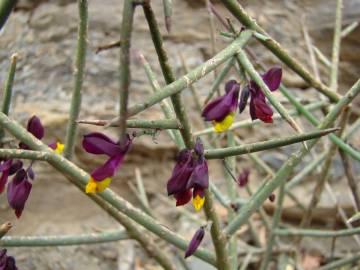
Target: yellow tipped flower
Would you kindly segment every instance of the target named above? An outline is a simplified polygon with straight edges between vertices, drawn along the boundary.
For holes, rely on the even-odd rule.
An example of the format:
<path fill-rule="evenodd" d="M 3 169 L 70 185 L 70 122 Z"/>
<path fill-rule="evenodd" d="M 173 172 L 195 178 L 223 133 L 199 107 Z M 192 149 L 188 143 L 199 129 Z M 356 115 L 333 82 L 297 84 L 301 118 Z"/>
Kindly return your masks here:
<path fill-rule="evenodd" d="M 62 153 L 64 149 L 64 144 L 60 143 L 61 142 L 56 142 L 56 147 L 54 151 L 58 154 L 62 154 Z"/>
<path fill-rule="evenodd" d="M 200 195 L 197 195 L 194 197 L 192 202 L 194 207 L 196 211 L 200 211 L 201 210 L 203 206 L 205 201 L 205 197 L 200 197 Z"/>
<path fill-rule="evenodd" d="M 110 178 L 105 178 L 104 180 L 100 181 L 95 181 L 93 177 L 90 177 L 88 184 L 86 185 L 85 192 L 88 193 L 92 193 L 103 192 L 110 184 L 112 179 Z"/>
<path fill-rule="evenodd" d="M 215 132 L 220 133 L 225 131 L 229 129 L 232 124 L 234 120 L 234 117 L 235 113 L 233 112 L 231 113 L 225 117 L 222 121 L 218 122 L 217 121 L 213 121 L 213 124 Z"/>
<path fill-rule="evenodd" d="M 58 154 L 62 154 L 62 153 L 64 149 L 64 144 L 63 144 L 59 142 L 54 142 L 48 145 L 53 151 L 54 151 Z"/>
<path fill-rule="evenodd" d="M 205 121 L 210 121 L 213 123 L 214 129 L 218 133 L 226 131 L 232 124 L 234 120 L 235 113 L 238 105 L 238 101 L 240 86 L 235 80 L 231 80 L 226 83 L 225 88 L 225 94 L 219 97 L 208 103 L 205 107 L 202 112 L 202 116 Z"/>

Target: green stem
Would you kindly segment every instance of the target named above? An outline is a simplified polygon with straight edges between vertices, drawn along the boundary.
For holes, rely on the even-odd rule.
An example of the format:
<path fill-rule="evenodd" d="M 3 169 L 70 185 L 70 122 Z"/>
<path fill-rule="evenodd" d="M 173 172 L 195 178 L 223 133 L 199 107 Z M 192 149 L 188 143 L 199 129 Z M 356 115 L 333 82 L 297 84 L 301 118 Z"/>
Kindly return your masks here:
<path fill-rule="evenodd" d="M 74 73 L 75 77 L 74 87 L 72 95 L 71 103 L 70 107 L 68 124 L 66 133 L 64 155 L 67 159 L 71 159 L 74 152 L 77 129 L 77 125 L 76 121 L 78 117 L 80 112 L 82 95 L 81 93 L 83 82 L 85 65 L 86 59 L 87 39 L 88 17 L 88 4 L 87 0 L 78 0 L 79 24 L 78 29 L 77 52 L 76 51 L 75 69 Z"/>
<path fill-rule="evenodd" d="M 359 24 L 360 23 L 356 21 L 354 22 L 349 25 L 344 29 L 342 30 L 341 34 L 341 38 L 345 38 L 348 35 L 354 30 L 358 27 Z"/>
<path fill-rule="evenodd" d="M 4 86 L 3 95 L 3 99 L 1 109 L 2 112 L 7 115 L 9 114 L 10 107 L 12 94 L 12 89 L 15 75 L 17 60 L 18 55 L 16 53 L 11 56 L 10 61 L 10 65 L 7 78 Z M 1 127 L 0 129 L 0 140 L 1 140 L 5 137 L 4 131 Z"/>
<path fill-rule="evenodd" d="M 252 31 L 243 31 L 238 38 L 227 47 L 221 51 L 215 56 L 199 66 L 192 70 L 187 74 L 181 77 L 172 83 L 166 86 L 156 93 L 152 95 L 144 102 L 135 105 L 130 108 L 129 107 L 128 116 L 132 116 L 137 114 L 158 103 L 162 100 L 174 94 L 178 93 L 187 88 L 193 83 L 197 81 L 206 75 L 224 62 L 235 54 L 239 49 L 245 45 L 252 35 Z M 119 118 L 114 118 L 112 121 L 116 122 Z"/>
<path fill-rule="evenodd" d="M 1 1 L 0 2 L 0 30 L 2 29 L 11 13 L 13 9 L 16 5 L 18 1 L 19 0 L 3 0 Z"/>
<path fill-rule="evenodd" d="M 133 128 L 154 129 L 161 129 L 159 130 L 166 129 L 180 129 L 181 126 L 179 124 L 177 120 L 178 119 L 172 119 L 152 120 L 134 119 L 130 119 L 125 122 L 127 123 L 126 124 L 127 128 Z M 82 124 L 86 124 L 100 126 L 105 126 L 109 124 L 109 121 L 105 120 L 78 120 L 77 123 Z M 120 125 L 117 123 L 113 123 L 109 126 L 113 127 L 117 127 Z"/>
<path fill-rule="evenodd" d="M 226 227 L 225 232 L 230 235 L 236 232 L 239 227 L 245 223 L 254 211 L 259 208 L 272 192 L 284 182 L 288 179 L 289 175 L 292 173 L 294 168 L 301 162 L 303 158 L 318 141 L 320 139 L 315 139 L 308 144 L 308 149 L 302 146 L 300 150 L 292 154 L 277 172 L 275 176 L 263 186 L 258 191 L 245 205 L 244 204 L 233 221 Z M 333 124 L 343 108 L 350 104 L 353 99 L 360 93 L 360 80 L 358 80 L 348 92 L 339 101 L 326 116 L 318 127 L 320 129 L 327 128 Z"/>
<path fill-rule="evenodd" d="M 56 246 L 84 245 L 104 243 L 129 239 L 129 236 L 123 228 L 119 230 L 99 233 L 93 233 L 77 235 L 71 235 L 49 236 L 17 236 L 5 237 L 0 240 L 0 246 L 7 247 L 33 247 Z"/>
<path fill-rule="evenodd" d="M 233 147 L 221 148 L 210 150 L 205 150 L 205 157 L 208 159 L 223 159 L 224 157 L 240 155 L 260 151 L 266 150 L 283 146 L 317 138 L 328 134 L 337 130 L 337 129 L 332 128 L 328 129 L 322 130 L 317 130 L 312 132 L 306 133 L 299 135 L 294 135 L 279 139 L 275 139 L 266 141 L 247 144 L 242 145 Z"/>
<path fill-rule="evenodd" d="M 150 82 L 152 89 L 154 93 L 160 91 L 160 86 L 156 78 L 155 74 L 152 70 L 150 65 L 145 58 L 140 52 L 138 55 L 139 60 L 143 66 L 146 74 Z M 172 109 L 170 105 L 166 100 L 161 100 L 160 103 L 161 108 L 165 116 L 165 118 L 169 119 L 173 119 L 175 117 Z M 168 131 L 169 135 L 175 142 L 177 146 L 181 149 L 185 147 L 185 145 L 181 136 L 180 131 L 176 130 L 177 131 Z"/>
<path fill-rule="evenodd" d="M 287 229 L 276 229 L 276 235 L 283 236 L 294 236 L 315 237 L 321 237 L 319 238 L 326 237 L 342 237 L 355 235 L 360 233 L 360 229 L 358 226 L 357 228 L 339 230 L 335 231 L 325 230 L 300 229 L 295 228 Z"/>
<path fill-rule="evenodd" d="M 338 88 L 338 79 L 339 61 L 340 55 L 341 37 L 342 19 L 342 15 L 343 1 L 341 0 L 337 0 L 336 9 L 335 19 L 334 34 L 333 42 L 332 55 L 332 63 L 330 73 L 330 88 L 334 91 L 336 92 Z"/>
<path fill-rule="evenodd" d="M 5 238 L 3 238 L 9 231 L 12 227 L 13 226 L 11 222 L 5 222 L 7 223 L 3 223 L 0 227 L 0 241 L 1 241 Z"/>
<path fill-rule="evenodd" d="M 326 96 L 332 101 L 337 102 L 339 99 L 339 95 L 335 93 L 325 85 L 318 81 L 316 79 L 313 75 L 305 69 L 303 65 L 298 62 L 295 58 L 291 57 L 285 49 L 278 43 L 267 34 L 264 29 L 259 26 L 255 20 L 251 18 L 240 4 L 235 0 L 220 0 L 224 5 L 244 26 L 248 28 L 258 32 L 266 36 L 266 39 L 259 39 L 260 42 L 271 51 L 284 63 L 308 83 Z"/>
<path fill-rule="evenodd" d="M 305 108 L 296 99 L 284 86 L 280 85 L 280 90 L 285 97 L 292 103 L 298 111 L 305 116 L 305 118 L 309 120 L 309 122 L 315 126 L 319 124 L 319 120 L 314 116 Z M 358 161 L 360 161 L 360 152 L 354 149 L 354 148 L 347 144 L 342 140 L 334 134 L 331 134 L 330 137 L 331 141 L 335 143 L 341 149 Z"/>
<path fill-rule="evenodd" d="M 218 267 L 225 270 L 230 269 L 226 247 L 226 240 L 220 229 L 220 222 L 213 205 L 212 195 L 208 189 L 205 192 L 205 203 L 204 210 L 207 217 L 212 221 L 211 234 L 216 253 L 217 263 Z M 149 26 L 151 35 L 158 57 L 164 78 L 168 85 L 175 81 L 175 77 L 169 63 L 167 54 L 164 47 L 162 38 L 155 16 L 149 2 L 145 2 L 143 6 L 144 13 Z M 180 93 L 174 93 L 171 98 L 175 113 L 182 126 L 180 130 L 186 148 L 191 149 L 193 148 L 194 144 L 191 132 L 190 122 L 186 113 L 185 108 L 182 103 Z"/>
<path fill-rule="evenodd" d="M 234 202 L 238 196 L 237 193 L 237 186 L 233 179 L 232 180 L 232 175 L 230 175 L 230 172 L 231 172 L 234 173 L 236 169 L 236 158 L 234 157 L 229 157 L 224 160 L 229 164 L 229 173 L 225 168 L 224 172 L 227 186 L 227 190 L 228 196 L 232 202 Z M 236 236 L 231 236 L 229 240 L 228 239 L 229 251 L 230 261 L 231 269 L 236 270 L 238 265 L 237 256 L 237 240 Z M 235 146 L 235 142 L 234 135 L 232 132 L 227 132 L 227 137 L 228 147 L 233 147 Z M 234 210 L 230 208 L 228 208 L 228 222 L 230 222 L 234 217 Z"/>
<path fill-rule="evenodd" d="M 319 268 L 317 269 L 320 270 L 329 270 L 338 269 L 342 269 L 343 266 L 350 265 L 350 266 L 356 262 L 360 260 L 360 254 L 357 254 L 349 258 L 340 259 L 330 263 L 326 265 Z"/>
<path fill-rule="evenodd" d="M 62 156 L 56 154 L 46 145 L 27 132 L 24 128 L 14 121 L 10 120 L 7 116 L 0 112 L 0 124 L 3 125 L 6 130 L 19 140 L 27 144 L 32 149 L 39 151 L 41 151 L 39 157 L 43 152 L 47 153 L 46 155 L 48 163 L 60 172 L 67 176 L 69 180 L 83 192 L 85 187 L 88 182 L 90 175 Z M 114 207 L 119 211 L 144 227 L 166 241 L 185 251 L 189 243 L 184 239 L 171 231 L 164 226 L 135 207 L 127 201 L 109 189 L 108 189 L 103 192 L 95 195 L 93 194 L 88 194 L 88 197 L 94 200 L 99 200 L 95 203 L 105 202 Z M 213 254 L 200 248 L 193 255 L 211 264 L 215 265 L 216 261 Z M 9 149 L 0 149 L 0 153 L 3 152 Z M 23 152 L 34 153 L 34 151 L 21 151 Z M 19 152 L 19 150 L 11 150 L 15 152 Z"/>
<path fill-rule="evenodd" d="M 168 32 L 170 33 L 171 29 L 172 9 L 172 0 L 163 0 L 164 13 L 165 17 L 165 25 Z"/>
<path fill-rule="evenodd" d="M 132 0 L 124 0 L 122 19 L 120 38 L 121 42 L 120 47 L 120 57 L 119 80 L 119 95 L 120 99 L 119 108 L 119 137 L 120 143 L 125 139 L 126 127 L 126 120 L 128 116 L 128 97 L 131 79 L 130 58 L 131 37 L 133 25 L 135 6 Z"/>
<path fill-rule="evenodd" d="M 268 266 L 270 262 L 272 255 L 272 251 L 275 240 L 276 235 L 275 232 L 276 229 L 279 225 L 281 218 L 282 209 L 284 200 L 285 190 L 285 182 L 283 182 L 280 186 L 279 192 L 277 197 L 277 204 L 275 212 L 273 216 L 273 218 L 271 226 L 271 230 L 268 237 L 266 249 L 260 268 L 260 270 L 264 270 L 268 269 Z"/>

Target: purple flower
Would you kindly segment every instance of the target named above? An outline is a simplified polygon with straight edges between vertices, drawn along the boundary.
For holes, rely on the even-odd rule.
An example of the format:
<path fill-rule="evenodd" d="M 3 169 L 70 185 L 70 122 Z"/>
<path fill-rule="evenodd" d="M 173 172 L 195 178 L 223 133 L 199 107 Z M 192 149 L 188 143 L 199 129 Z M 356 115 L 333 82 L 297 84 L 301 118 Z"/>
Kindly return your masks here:
<path fill-rule="evenodd" d="M 14 257 L 10 256 L 7 256 L 7 251 L 6 249 L 2 249 L 0 252 L 0 270 L 17 270 L 16 263 Z"/>
<path fill-rule="evenodd" d="M 167 186 L 168 196 L 173 195 L 176 200 L 176 206 L 184 205 L 190 201 L 193 196 L 193 204 L 196 211 L 199 211 L 203 205 L 205 200 L 204 191 L 209 187 L 208 167 L 206 159 L 204 157 L 204 147 L 199 137 L 197 140 L 193 151 L 188 149 L 183 149 L 179 154 L 177 158 L 177 162 L 173 170 L 172 175 L 168 181 Z"/>
<path fill-rule="evenodd" d="M 216 132 L 222 132 L 227 130 L 231 126 L 233 122 L 236 109 L 238 105 L 238 99 L 240 87 L 239 82 L 238 84 L 235 80 L 231 80 L 226 83 L 225 88 L 226 93 L 222 96 L 217 98 L 211 102 L 207 104 L 203 110 L 202 115 L 205 121 L 212 121 L 214 128 Z"/>
<path fill-rule="evenodd" d="M 251 99 L 250 100 L 250 115 L 252 120 L 259 119 L 266 123 L 272 123 L 273 121 L 272 117 L 273 113 L 271 107 L 267 104 L 265 95 L 261 89 L 254 81 L 250 81 L 249 86 L 245 87 L 241 95 L 239 109 L 240 113 L 245 109 L 248 97 L 248 95 L 245 91 L 249 91 Z M 262 79 L 268 87 L 270 91 L 274 91 L 278 89 L 280 85 L 282 76 L 282 69 L 278 67 L 275 67 L 270 69 L 262 75 Z"/>
<path fill-rule="evenodd" d="M 204 227 L 200 227 L 196 232 L 192 238 L 185 252 L 185 258 L 189 257 L 190 256 L 195 252 L 201 243 L 204 237 L 205 233 Z"/>
<path fill-rule="evenodd" d="M 239 176 L 237 180 L 238 185 L 241 187 L 242 187 L 246 186 L 249 180 L 249 178 L 250 170 L 246 169 L 244 169 L 242 173 Z"/>
<path fill-rule="evenodd" d="M 41 122 L 40 118 L 34 115 L 28 120 L 27 127 L 27 131 L 29 132 L 38 139 L 41 140 L 44 136 L 44 128 Z M 31 149 L 27 145 L 21 142 L 20 141 L 19 147 L 22 149 Z"/>
<path fill-rule="evenodd" d="M 85 190 L 87 194 L 88 193 L 92 193 L 101 192 L 105 190 L 109 185 L 111 181 L 111 177 L 114 175 L 121 165 L 127 152 L 128 152 L 132 144 L 132 140 L 130 138 L 127 134 L 125 142 L 121 145 L 111 139 L 102 133 L 95 132 L 84 136 L 82 144 L 84 149 L 89 153 L 97 155 L 107 155 L 109 158 L 104 164 L 94 170 L 91 174 L 91 176 Z"/>
<path fill-rule="evenodd" d="M 8 179 L 8 177 L 14 174 L 20 169 L 21 169 L 23 164 L 22 163 L 20 160 L 16 160 L 14 161 L 11 159 L 7 159 L 9 160 L 3 160 L 0 165 L 0 172 L 2 173 L 0 179 L 0 194 L 2 193 L 4 189 Z"/>
<path fill-rule="evenodd" d="M 30 192 L 32 188 L 32 184 L 28 181 L 28 177 L 26 172 L 24 169 L 20 169 L 16 174 L 13 179 L 8 185 L 7 190 L 7 196 L 9 205 L 15 210 L 15 214 L 19 219 L 25 206 L 25 204 L 30 194 Z"/>

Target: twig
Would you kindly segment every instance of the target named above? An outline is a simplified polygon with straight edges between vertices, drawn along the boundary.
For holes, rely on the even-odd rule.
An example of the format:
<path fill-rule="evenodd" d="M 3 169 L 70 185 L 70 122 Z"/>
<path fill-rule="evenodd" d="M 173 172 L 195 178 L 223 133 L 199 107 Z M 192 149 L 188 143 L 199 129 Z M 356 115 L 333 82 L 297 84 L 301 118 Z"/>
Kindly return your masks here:
<path fill-rule="evenodd" d="M 311 124 L 315 126 L 319 124 L 319 120 L 313 115 L 303 106 L 299 103 L 293 95 L 282 85 L 280 85 L 280 90 L 287 99 L 294 105 L 297 110 L 303 114 L 306 119 L 308 119 Z M 330 137 L 331 141 L 335 143 L 339 148 L 343 150 L 349 155 L 353 158 L 359 161 L 360 161 L 360 152 L 354 149 L 354 148 L 347 144 L 342 140 L 334 134 L 332 134 L 328 137 Z"/>
<path fill-rule="evenodd" d="M 290 56 L 284 48 L 267 34 L 256 22 L 256 21 L 249 16 L 241 5 L 235 0 L 220 0 L 230 12 L 245 26 L 266 36 L 266 39 L 259 39 L 260 42 L 271 51 L 283 62 L 307 82 L 312 86 L 322 93 L 327 96 L 330 100 L 335 102 L 339 100 L 339 95 L 335 93 L 325 85 L 318 81 L 302 66 L 297 60 Z"/>
<path fill-rule="evenodd" d="M 350 265 L 360 260 L 360 254 L 357 254 L 349 258 L 345 258 L 337 260 L 328 264 L 324 266 L 319 268 L 318 270 L 326 270 L 341 269 L 342 266 L 349 265 L 350 263 Z"/>
<path fill-rule="evenodd" d="M 229 157 L 224 161 L 229 164 L 229 168 L 225 167 L 224 171 L 227 188 L 227 193 L 230 200 L 234 202 L 237 197 L 237 184 L 233 180 L 231 174 L 235 172 L 236 168 L 236 157 Z M 232 235 L 228 241 L 229 256 L 230 256 L 229 260 L 231 265 L 231 269 L 237 269 L 238 264 L 237 259 L 237 241 L 236 236 Z M 234 147 L 235 145 L 234 134 L 231 132 L 227 132 L 227 143 L 228 147 Z M 228 223 L 234 218 L 234 210 L 228 207 Z M 252 228 L 252 224 L 249 224 L 249 227 Z"/>
<path fill-rule="evenodd" d="M 107 50 L 120 47 L 121 45 L 121 41 L 119 41 L 121 40 L 117 41 L 104 45 L 100 46 L 96 48 L 95 54 L 97 54 L 105 50 Z"/>
<path fill-rule="evenodd" d="M 150 65 L 146 60 L 144 56 L 140 53 L 138 55 L 139 62 L 140 61 L 144 68 L 146 74 L 150 82 L 152 89 L 154 93 L 160 91 L 160 86 L 156 78 L 155 74 L 152 70 Z M 164 114 L 167 119 L 173 119 L 175 116 L 173 111 L 170 105 L 166 100 L 161 100 L 160 103 L 161 108 Z M 185 145 L 182 138 L 180 133 L 177 129 L 173 131 L 168 131 L 169 136 L 173 139 L 180 149 L 184 148 L 186 146 Z"/>
<path fill-rule="evenodd" d="M 16 52 L 11 56 L 10 61 L 10 65 L 7 78 L 4 86 L 2 99 L 3 99 L 2 105 L 1 106 L 1 110 L 4 114 L 8 115 L 9 113 L 11 101 L 12 93 L 12 89 L 15 75 L 17 60 L 18 56 Z M 3 129 L 1 127 L 0 130 L 0 140 L 2 140 L 3 139 L 5 134 Z"/>
<path fill-rule="evenodd" d="M 285 182 L 283 182 L 280 186 L 277 200 L 277 204 L 275 212 L 273 216 L 272 224 L 271 225 L 271 230 L 268 237 L 266 249 L 263 258 L 260 268 L 260 270 L 264 270 L 268 269 L 268 263 L 269 265 L 271 259 L 273 246 L 275 242 L 275 238 L 276 236 L 275 231 L 279 224 L 280 223 L 283 204 L 284 200 L 285 190 Z"/>
<path fill-rule="evenodd" d="M 0 241 L 3 241 L 4 238 L 3 237 L 9 232 L 12 227 L 13 226 L 11 222 L 7 222 L 3 223 L 0 227 Z"/>
<path fill-rule="evenodd" d="M 174 94 L 178 93 L 187 88 L 191 84 L 203 77 L 210 72 L 220 65 L 229 58 L 233 56 L 239 48 L 243 47 L 251 37 L 252 33 L 251 31 L 243 31 L 238 38 L 227 47 L 212 58 L 192 70 L 187 74 L 181 77 L 172 83 L 166 86 L 156 93 L 150 96 L 145 103 L 140 103 L 130 107 L 128 112 L 128 116 L 132 116 L 137 114 L 158 103 L 162 100 Z M 117 117 L 112 120 L 112 122 L 119 121 Z"/>
<path fill-rule="evenodd" d="M 323 136 L 324 136 L 339 129 L 329 128 L 331 129 L 319 130 L 315 131 L 298 135 L 289 136 L 284 138 L 278 139 L 274 139 L 266 141 L 253 143 L 232 147 L 205 150 L 205 157 L 208 159 L 222 159 L 225 157 L 233 156 L 266 150 L 295 143 L 302 142 L 306 140 L 309 140 Z"/>
<path fill-rule="evenodd" d="M 49 163 L 60 172 L 67 176 L 69 180 L 83 192 L 90 176 L 84 171 L 63 157 L 53 152 L 49 147 L 38 140 L 17 123 L 11 120 L 4 114 L 0 112 L 0 124 L 3 125 L 5 129 L 19 140 L 23 142 L 31 148 L 38 151 L 45 152 Z M 123 213 L 130 218 L 158 236 L 185 251 L 188 245 L 188 241 L 179 236 L 160 224 L 152 218 L 145 214 L 109 189 L 106 189 L 104 192 L 96 194 L 88 194 L 89 197 L 98 203 L 105 202 Z M 215 265 L 216 261 L 214 256 L 212 253 L 199 248 L 193 255 L 211 264 Z M 9 153 L 9 149 L 0 149 L 0 156 L 7 156 Z M 11 150 L 15 153 L 38 153 L 35 151 L 27 151 Z"/>
<path fill-rule="evenodd" d="M 84 74 L 85 64 L 86 60 L 87 40 L 88 16 L 88 4 L 87 0 L 78 0 L 79 23 L 78 28 L 78 35 L 76 56 L 74 74 L 75 79 L 74 82 L 74 86 L 69 113 L 69 117 L 66 134 L 65 143 L 64 155 L 67 159 L 71 159 L 74 152 L 76 135 L 77 129 L 77 125 L 76 121 L 79 115 L 81 107 L 82 89 Z"/>
<path fill-rule="evenodd" d="M 171 119 L 153 120 L 131 119 L 126 121 L 126 124 L 127 128 L 134 128 L 155 129 L 172 129 L 177 130 L 175 129 L 180 129 L 181 127 L 178 122 L 177 119 Z M 105 126 L 109 124 L 109 120 L 78 120 L 77 123 L 82 124 L 94 125 L 99 126 Z M 117 127 L 120 125 L 117 123 L 111 123 L 110 127 Z"/>
<path fill-rule="evenodd" d="M 294 236 L 315 237 L 343 237 L 348 236 L 355 235 L 360 233 L 360 228 L 358 227 L 359 228 L 346 229 L 333 231 L 327 230 L 304 229 L 293 228 L 289 229 L 276 229 L 275 234 L 281 236 Z"/>
<path fill-rule="evenodd" d="M 244 224 L 244 223 L 255 210 L 267 199 L 270 194 L 286 180 L 293 170 L 295 166 L 299 164 L 305 155 L 308 154 L 309 150 L 317 143 L 319 139 L 315 139 L 308 144 L 308 149 L 303 147 L 298 151 L 290 156 L 289 158 L 282 166 L 277 172 L 275 176 L 257 191 L 251 199 L 244 205 L 242 207 L 237 215 L 233 221 L 226 227 L 225 232 L 230 235 L 236 232 L 239 227 Z M 336 119 L 340 113 L 342 109 L 350 103 L 360 92 L 360 80 L 358 80 L 345 95 L 339 101 L 326 116 L 318 127 L 320 129 L 328 128 Z"/>
<path fill-rule="evenodd" d="M 314 51 L 317 56 L 322 63 L 329 68 L 331 67 L 331 63 L 325 55 L 315 46 L 313 46 Z"/>
<path fill-rule="evenodd" d="M 210 0 L 206 0 L 206 5 L 209 16 L 208 15 L 210 31 L 211 50 L 211 55 L 215 55 L 217 51 L 215 29 L 214 19 L 213 14 L 210 7 L 211 3 Z M 217 69 L 214 69 L 214 76 L 217 77 Z M 220 93 L 220 92 L 218 88 L 216 88 L 216 89 L 219 95 Z"/>
<path fill-rule="evenodd" d="M 171 28 L 172 24 L 171 19 L 172 21 L 172 0 L 163 0 L 164 13 L 165 17 L 165 25 L 168 32 L 169 33 L 171 32 Z"/>
<path fill-rule="evenodd" d="M 205 191 L 205 201 L 204 210 L 207 218 L 211 220 L 212 224 L 211 229 L 211 235 L 215 249 L 218 267 L 225 270 L 230 269 L 230 266 L 227 253 L 225 238 L 220 228 L 220 222 L 214 208 L 212 195 L 208 188 Z M 143 6 L 144 13 L 149 26 L 152 39 L 157 53 L 164 78 L 167 84 L 171 84 L 176 80 L 168 61 L 168 57 L 163 45 L 163 43 L 156 19 L 149 2 L 145 2 Z M 183 128 L 180 131 L 186 147 L 189 149 L 193 148 L 194 144 L 191 132 L 190 122 L 183 106 L 181 99 L 180 93 L 171 95 L 171 98 L 175 113 Z"/>
<path fill-rule="evenodd" d="M 359 23 L 360 22 L 355 21 L 357 22 L 354 22 L 346 27 L 346 28 L 342 30 L 341 34 L 341 38 L 345 38 L 348 35 L 354 30 L 358 27 Z"/>
<path fill-rule="evenodd" d="M 332 62 L 330 74 L 330 88 L 334 91 L 336 92 L 338 87 L 338 77 L 339 63 L 340 53 L 341 39 L 342 17 L 343 0 L 337 0 L 336 9 L 335 19 L 334 34 L 333 40 L 332 57 Z"/>
<path fill-rule="evenodd" d="M 131 37 L 133 25 L 135 6 L 131 0 L 124 0 L 122 20 L 121 30 L 120 37 L 121 42 L 120 49 L 120 53 L 119 86 L 119 98 L 120 96 L 119 105 L 119 137 L 120 145 L 125 138 L 126 128 L 126 120 L 128 116 L 128 101 L 129 89 L 131 80 L 130 57 Z"/>
<path fill-rule="evenodd" d="M 75 235 L 63 235 L 55 236 L 51 235 L 45 236 L 17 236 L 3 237 L 0 241 L 0 246 L 7 247 L 33 247 L 56 246 L 84 245 L 104 243 L 129 239 L 129 236 L 123 228 L 118 230 L 110 231 L 108 232 L 94 233 Z"/>
<path fill-rule="evenodd" d="M 148 199 L 145 189 L 141 173 L 140 169 L 137 166 L 135 169 L 135 177 L 136 181 L 137 189 L 139 193 L 139 195 L 143 204 L 149 209 L 150 209 L 150 205 Z"/>
<path fill-rule="evenodd" d="M 0 30 L 2 29 L 7 20 L 11 13 L 13 9 L 16 5 L 18 1 L 19 0 L 4 0 L 0 2 Z"/>

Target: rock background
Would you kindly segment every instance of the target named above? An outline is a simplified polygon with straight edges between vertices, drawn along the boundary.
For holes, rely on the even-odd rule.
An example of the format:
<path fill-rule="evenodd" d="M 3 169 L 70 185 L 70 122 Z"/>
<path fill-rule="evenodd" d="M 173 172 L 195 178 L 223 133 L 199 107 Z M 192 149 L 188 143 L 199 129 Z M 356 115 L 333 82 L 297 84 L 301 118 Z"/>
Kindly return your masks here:
<path fill-rule="evenodd" d="M 30 12 L 18 11 L 11 16 L 0 36 L 0 83 L 4 82 L 11 53 L 18 52 L 21 56 L 16 73 L 11 117 L 23 123 L 33 114 L 39 115 L 46 126 L 46 141 L 50 142 L 54 137 L 63 140 L 73 84 L 73 63 L 75 54 L 77 27 L 77 5 L 75 1 L 54 0 L 41 2 L 33 11 L 32 16 Z M 10 235 L 69 234 L 114 228 L 118 225 L 50 167 L 39 163 L 36 167 L 37 177 L 27 208 L 21 220 L 15 220 L 13 213 L 8 209 L 5 195 L 0 197 L 0 221 L 10 220 L 16 224 Z M 91 0 L 89 4 L 89 42 L 86 64 L 86 74 L 83 90 L 83 103 L 80 118 L 95 119 L 110 119 L 117 113 L 118 71 L 118 48 L 95 54 L 96 48 L 118 40 L 121 20 L 122 0 Z M 310 62 L 302 31 L 302 21 L 306 24 L 313 42 L 330 59 L 335 0 L 258 0 L 254 1 L 241 1 L 248 10 L 269 33 L 311 70 Z M 10 248 L 9 252 L 17 257 L 20 269 L 158 269 L 130 240 L 126 242 L 80 247 L 42 248 Z M 173 222 L 176 217 L 172 209 L 163 204 L 158 195 L 165 195 L 165 183 L 170 174 L 176 149 L 163 133 L 155 145 L 150 137 L 138 139 L 123 168 L 112 186 L 116 192 L 137 204 L 127 184 L 134 181 L 134 168 L 140 167 L 152 205 L 162 221 L 189 239 L 194 228 L 186 222 Z M 190 69 L 197 66 L 211 55 L 208 16 L 203 1 L 175 0 L 172 33 L 165 33 L 161 0 L 153 0 L 152 4 L 159 20 L 172 65 L 177 75 L 183 74 L 179 53 L 183 54 Z M 151 90 L 141 65 L 136 61 L 135 52 L 141 50 L 156 72 L 158 80 L 164 85 L 157 59 L 143 14 L 140 7 L 136 12 L 132 46 L 133 50 L 132 61 L 133 80 L 131 85 L 130 104 L 146 99 Z M 341 52 L 340 81 L 340 90 L 343 94 L 360 75 L 360 27 L 359 27 L 343 40 Z M 239 132 L 240 136 L 248 142 L 291 133 L 286 125 L 277 122 L 273 128 L 245 129 Z M 285 70 L 285 81 L 296 93 L 309 100 L 316 99 L 315 91 L 306 87 L 302 80 L 289 70 Z M 360 21 L 360 0 L 346 0 L 344 8 L 344 27 L 355 21 Z M 269 151 L 264 154 L 264 159 L 276 169 L 297 146 L 279 151 Z M 102 159 L 95 159 L 77 147 L 75 161 L 90 172 Z M 194 105 L 189 91 L 184 91 L 183 96 L 196 130 L 201 129 L 203 125 Z M 250 42 L 258 58 L 269 64 L 280 64 L 275 58 L 256 42 Z M 206 95 L 214 77 L 210 75 L 195 84 L 202 98 Z M 157 105 L 138 116 L 149 119 L 158 119 L 163 117 Z M 215 181 L 221 178 L 221 168 L 217 162 L 212 162 L 211 178 Z M 323 81 L 327 83 L 328 75 L 327 69 L 318 62 Z M 227 45 L 227 39 L 217 36 L 218 50 Z M 82 134 L 96 128 L 81 126 L 79 130 L 79 143 Z M 251 166 L 246 159 L 240 158 L 239 166 Z M 19 6 L 32 6 L 33 1 L 20 1 Z M 230 16 L 219 3 L 215 5 L 226 16 Z M 261 179 L 261 175 L 255 170 L 252 176 L 256 179 Z M 209 269 L 205 266 L 195 266 L 196 260 L 191 261 L 197 269 Z M 248 113 L 240 115 L 237 119 L 247 119 Z M 359 147 L 359 141 L 356 137 L 351 143 Z M 126 259 L 131 258 L 129 268 L 125 268 Z M 334 172 L 342 168 L 338 162 Z M 223 30 L 218 23 L 216 29 Z M 311 188 L 305 188 L 305 192 L 310 192 Z M 252 183 L 256 189 L 256 180 Z M 341 200 L 347 200 L 344 194 Z M 109 130 L 109 134 L 116 134 Z"/>

